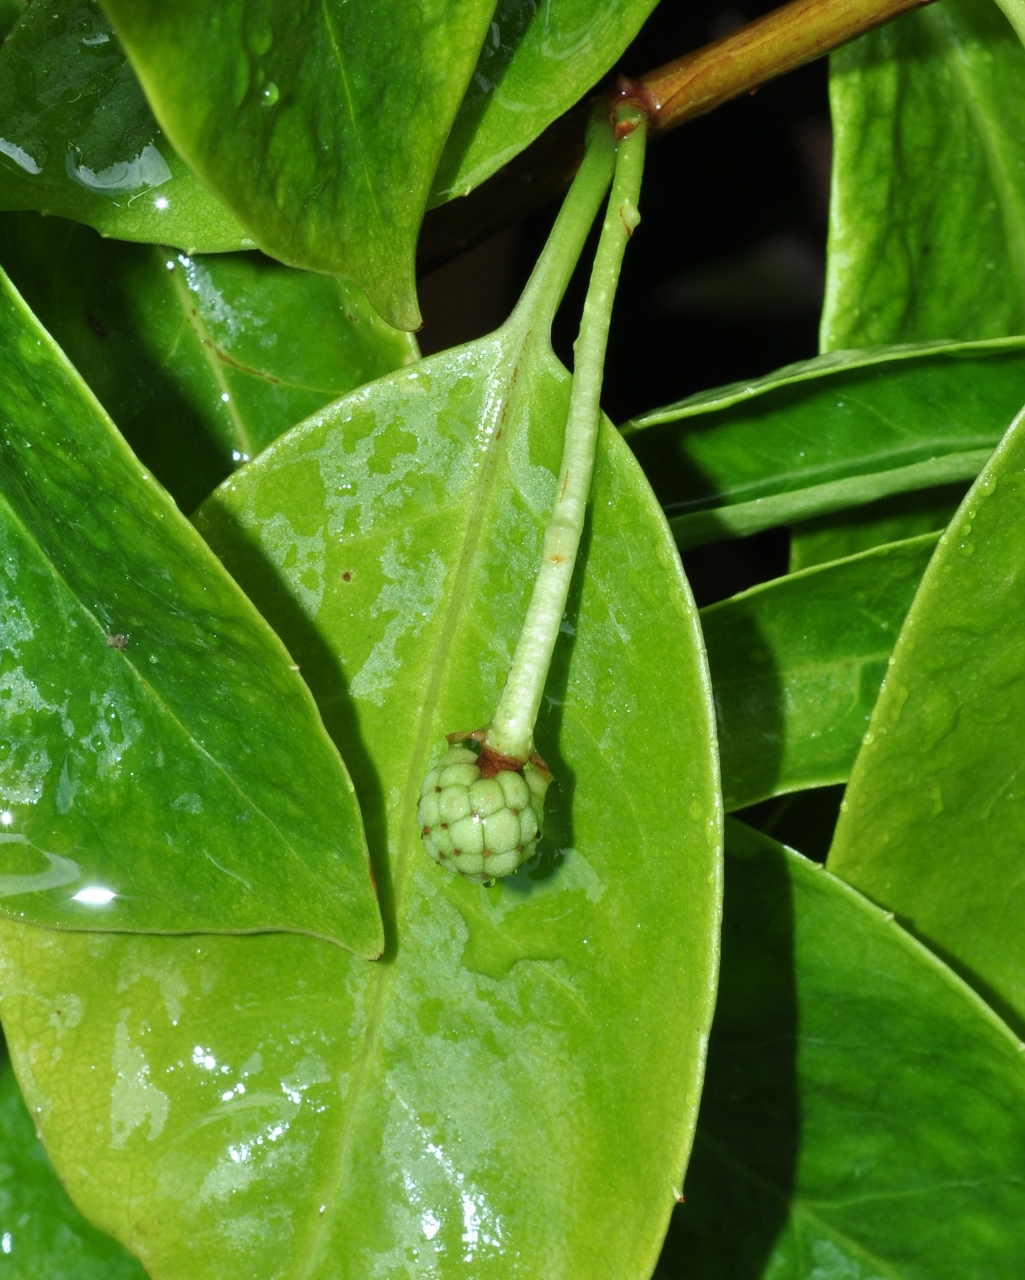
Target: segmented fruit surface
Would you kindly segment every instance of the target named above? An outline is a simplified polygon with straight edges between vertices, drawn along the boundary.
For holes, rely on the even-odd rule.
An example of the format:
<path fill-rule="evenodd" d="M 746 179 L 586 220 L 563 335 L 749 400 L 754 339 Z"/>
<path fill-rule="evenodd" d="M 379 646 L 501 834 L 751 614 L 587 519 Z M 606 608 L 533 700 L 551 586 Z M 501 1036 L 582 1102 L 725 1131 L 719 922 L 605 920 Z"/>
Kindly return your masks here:
<path fill-rule="evenodd" d="M 490 777 L 483 777 L 476 752 L 467 746 L 454 744 L 423 780 L 417 814 L 424 846 L 434 861 L 469 880 L 480 883 L 512 874 L 535 853 L 542 832 L 544 797 L 551 779 L 547 771 L 531 762 L 522 765 L 522 772 L 503 768 Z"/>

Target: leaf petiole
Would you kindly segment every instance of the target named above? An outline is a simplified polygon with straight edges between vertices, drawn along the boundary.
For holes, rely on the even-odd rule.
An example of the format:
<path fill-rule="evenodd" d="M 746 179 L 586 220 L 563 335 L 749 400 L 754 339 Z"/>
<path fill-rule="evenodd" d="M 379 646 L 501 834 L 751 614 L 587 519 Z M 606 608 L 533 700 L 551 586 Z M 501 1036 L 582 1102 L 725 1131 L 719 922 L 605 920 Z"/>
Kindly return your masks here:
<path fill-rule="evenodd" d="M 449 735 L 450 750 L 423 780 L 416 815 L 426 853 L 467 879 L 486 884 L 514 872 L 534 854 L 541 833 L 545 795 L 552 776 L 534 750 L 533 731 L 565 607 L 584 524 L 601 419 L 600 396 L 611 312 L 626 242 L 641 219 L 637 209 L 648 119 L 644 106 L 627 99 L 616 109 L 614 136 L 607 118 L 593 118 L 586 158 L 540 260 L 509 325 L 550 323 L 576 260 L 565 251 L 575 241 L 579 253 L 605 185 L 616 138 L 613 182 L 578 334 L 557 497 L 544 534 L 541 561 L 507 680 L 493 719 L 485 729 Z"/>
<path fill-rule="evenodd" d="M 593 266 L 575 350 L 575 362 L 558 493 L 544 536 L 542 559 L 504 691 L 484 738 L 484 747 L 505 758 L 526 762 L 534 752 L 533 732 L 555 644 L 563 616 L 584 523 L 600 420 L 600 394 L 612 306 L 626 244 L 639 222 L 638 203 L 645 151 L 647 116 L 643 108 L 629 101 L 618 108 L 615 117 L 618 141 L 613 185 Z"/>

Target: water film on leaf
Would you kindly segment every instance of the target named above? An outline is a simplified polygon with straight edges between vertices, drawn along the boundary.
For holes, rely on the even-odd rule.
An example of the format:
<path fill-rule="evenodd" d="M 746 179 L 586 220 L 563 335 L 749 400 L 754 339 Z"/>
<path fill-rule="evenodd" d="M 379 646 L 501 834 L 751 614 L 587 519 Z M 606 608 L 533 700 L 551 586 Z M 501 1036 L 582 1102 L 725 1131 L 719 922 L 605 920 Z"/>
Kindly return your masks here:
<path fill-rule="evenodd" d="M 28 7 L 0 48 L 0 210 L 38 210 L 86 223 L 106 235 L 120 239 L 176 245 L 187 252 L 215 252 L 254 247 L 254 242 L 232 215 L 196 178 L 159 129 L 125 54 L 96 0 L 47 0 L 47 4 Z"/>
<path fill-rule="evenodd" d="M 103 0 L 145 89 L 157 119 L 179 152 L 248 229 L 261 249 L 290 265 L 355 279 L 389 323 L 410 331 L 419 327 L 414 265 L 416 240 L 435 170 L 491 21 L 495 0 L 382 0 L 374 6 L 335 0 L 201 0 Z"/>
<path fill-rule="evenodd" d="M 136 459 L 68 362 L 0 272 L 0 348 L 5 376 L 0 384 L 0 624 L 5 752 L 0 760 L 0 913 L 41 924 L 66 928 L 175 932 L 295 929 L 328 938 L 369 958 L 381 953 L 381 925 L 358 807 L 350 780 L 293 660 L 166 494 Z"/>
<path fill-rule="evenodd" d="M 147 1280 L 140 1264 L 119 1245 L 87 1223 L 73 1205 L 51 1167 L 37 1135 L 5 1052 L 0 1064 L 0 1268 L 15 1280 Z M 64 1019 L 74 1022 L 74 1004 L 70 1004 L 60 1012 Z"/>
<path fill-rule="evenodd" d="M 452 725 L 479 725 L 495 706 L 524 614 L 555 489 L 571 380 L 550 349 L 549 325 L 609 179 L 611 143 L 591 154 L 517 312 L 497 334 L 419 363 L 349 395 L 278 440 L 203 505 L 200 528 L 300 662 L 330 731 L 363 749 L 346 752 L 366 820 L 390 942 L 383 961 L 367 966 L 316 940 L 296 937 L 172 939 L 59 934 L 4 926 L 3 1018 L 27 1093 L 44 1104 L 43 1130 L 51 1155 L 81 1208 L 168 1280 L 241 1280 L 252 1275 L 382 1280 L 408 1268 L 446 1280 L 592 1280 L 596 1274 L 648 1280 L 689 1152 L 714 997 L 720 882 L 720 811 L 711 700 L 697 617 L 668 528 L 637 465 L 607 422 L 601 431 L 586 538 L 537 726 L 537 745 L 557 772 L 538 858 L 491 890 L 459 880 L 424 855 L 414 815 L 420 782 Z M 73 1037 L 48 1020 L 54 1001 L 69 990 L 83 1003 Z"/>

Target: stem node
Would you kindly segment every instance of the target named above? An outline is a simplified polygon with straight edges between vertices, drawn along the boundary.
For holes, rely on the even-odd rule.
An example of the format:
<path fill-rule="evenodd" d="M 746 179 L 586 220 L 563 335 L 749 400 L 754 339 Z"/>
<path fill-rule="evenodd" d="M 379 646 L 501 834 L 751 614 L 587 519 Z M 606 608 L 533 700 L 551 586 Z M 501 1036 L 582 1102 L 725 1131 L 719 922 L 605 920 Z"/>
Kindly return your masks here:
<path fill-rule="evenodd" d="M 617 142 L 628 136 L 637 128 L 643 118 L 646 125 L 649 118 L 653 117 L 658 108 L 657 100 L 640 80 L 635 80 L 620 74 L 609 98 L 609 119 L 613 126 L 614 137 Z M 631 107 L 642 114 L 640 119 L 632 115 L 625 115 L 621 110 L 625 107 Z"/>

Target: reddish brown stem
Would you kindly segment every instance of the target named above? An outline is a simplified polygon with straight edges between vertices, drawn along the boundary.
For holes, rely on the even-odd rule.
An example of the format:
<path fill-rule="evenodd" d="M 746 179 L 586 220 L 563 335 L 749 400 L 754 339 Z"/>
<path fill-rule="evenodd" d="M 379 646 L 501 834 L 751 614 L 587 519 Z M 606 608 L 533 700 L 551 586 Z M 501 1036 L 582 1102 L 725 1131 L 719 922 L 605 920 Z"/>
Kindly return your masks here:
<path fill-rule="evenodd" d="M 932 0 L 795 0 L 699 49 L 641 76 L 633 92 L 644 101 L 652 120 L 651 133 L 665 132 L 773 79 L 820 57 L 852 39 Z"/>
<path fill-rule="evenodd" d="M 651 118 L 650 132 L 656 136 L 825 54 L 858 36 L 932 0 L 792 0 L 788 4 L 695 51 L 654 70 L 633 81 L 621 80 L 612 94 L 633 98 L 645 107 Z M 529 148 L 469 195 L 454 199 L 427 214 L 420 239 L 418 265 L 423 274 L 537 209 L 567 188 L 583 156 L 583 138 L 593 101 L 582 103 L 550 126 Z"/>

